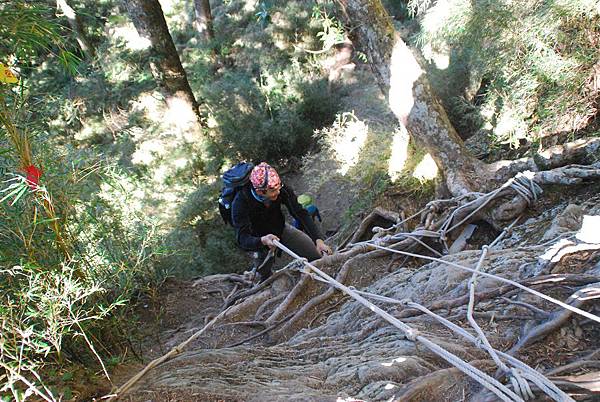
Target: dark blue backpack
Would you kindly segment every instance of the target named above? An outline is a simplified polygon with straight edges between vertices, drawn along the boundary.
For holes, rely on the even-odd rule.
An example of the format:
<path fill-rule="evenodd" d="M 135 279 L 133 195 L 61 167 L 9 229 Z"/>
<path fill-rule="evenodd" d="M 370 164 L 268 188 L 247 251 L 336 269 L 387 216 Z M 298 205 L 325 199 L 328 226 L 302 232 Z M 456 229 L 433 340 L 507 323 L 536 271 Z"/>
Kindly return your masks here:
<path fill-rule="evenodd" d="M 249 181 L 250 174 L 254 166 L 252 163 L 240 162 L 228 170 L 222 175 L 222 179 L 224 186 L 221 192 L 218 202 L 220 214 L 226 224 L 233 225 L 232 218 L 231 209 L 233 201 L 236 195 Z"/>

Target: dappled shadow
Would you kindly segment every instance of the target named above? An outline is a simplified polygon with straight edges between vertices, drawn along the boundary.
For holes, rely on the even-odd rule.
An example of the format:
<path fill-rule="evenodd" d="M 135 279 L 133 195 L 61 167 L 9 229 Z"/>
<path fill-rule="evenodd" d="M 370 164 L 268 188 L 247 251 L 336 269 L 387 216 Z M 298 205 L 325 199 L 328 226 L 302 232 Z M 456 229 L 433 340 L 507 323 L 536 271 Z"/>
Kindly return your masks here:
<path fill-rule="evenodd" d="M 597 92 L 588 84 L 594 78 L 585 76 L 596 60 L 595 56 L 596 40 L 592 39 L 595 20 L 591 18 L 575 24 L 566 16 L 577 11 L 561 8 L 555 0 L 524 7 L 495 2 L 491 7 L 472 1 L 461 12 L 438 9 L 423 19 L 425 27 L 430 24 L 434 33 L 433 50 L 423 45 L 424 53 L 435 55 L 435 48 L 448 59 L 446 64 L 436 65 L 433 61 L 427 65 L 429 80 L 444 106 L 451 121 L 461 138 L 467 139 L 483 128 L 494 130 L 495 142 L 512 142 L 512 147 L 520 147 L 519 141 L 536 141 L 536 136 L 555 136 L 572 128 L 575 137 L 577 131 L 594 131 L 591 127 L 597 119 Z M 455 20 L 460 18 L 460 31 L 453 26 L 442 29 L 434 27 L 443 20 L 434 18 L 453 11 Z M 545 21 L 551 16 L 558 17 L 550 24 Z M 518 28 L 520 23 L 528 25 L 526 30 Z"/>

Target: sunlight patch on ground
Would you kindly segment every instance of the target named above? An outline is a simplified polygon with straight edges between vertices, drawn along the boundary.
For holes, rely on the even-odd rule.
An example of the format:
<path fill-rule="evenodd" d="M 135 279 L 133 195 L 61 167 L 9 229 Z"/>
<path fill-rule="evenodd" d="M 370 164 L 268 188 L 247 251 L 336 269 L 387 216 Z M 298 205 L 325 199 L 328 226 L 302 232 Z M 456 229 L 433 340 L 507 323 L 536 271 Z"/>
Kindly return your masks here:
<path fill-rule="evenodd" d="M 389 367 L 393 366 L 396 363 L 402 363 L 406 361 L 408 359 L 404 357 L 399 357 L 389 362 L 381 363 L 382 366 Z"/>
<path fill-rule="evenodd" d="M 165 151 L 164 143 L 162 141 L 155 139 L 145 141 L 139 145 L 138 149 L 132 154 L 131 162 L 135 164 L 149 165 L 159 156 L 163 154 Z"/>
<path fill-rule="evenodd" d="M 409 135 L 405 127 L 401 125 L 394 133 L 392 144 L 391 155 L 388 164 L 388 175 L 393 183 L 399 178 L 402 170 L 404 169 L 408 156 Z"/>
<path fill-rule="evenodd" d="M 335 152 L 336 159 L 340 164 L 338 171 L 341 175 L 345 176 L 351 167 L 355 166 L 358 161 L 361 151 L 367 138 L 368 131 L 368 127 L 364 122 L 357 119 L 353 114 L 345 113 L 341 117 L 335 124 L 339 125 L 341 129 L 334 138 L 330 139 L 332 148 Z"/>
<path fill-rule="evenodd" d="M 438 167 L 433 159 L 430 154 L 426 154 L 416 167 L 413 173 L 413 177 L 414 177 L 422 181 L 431 180 L 435 178 L 438 174 Z"/>
<path fill-rule="evenodd" d="M 581 228 L 577 234 L 576 238 L 582 241 L 589 243 L 593 243 L 600 244 L 600 216 L 596 216 L 584 215 L 582 224 Z"/>
<path fill-rule="evenodd" d="M 132 104 L 132 111 L 142 111 L 145 113 L 145 117 L 152 121 L 156 122 L 160 122 L 162 119 L 162 111 L 160 110 L 162 105 L 161 95 L 155 92 L 147 92 L 141 94 Z"/>
<path fill-rule="evenodd" d="M 140 37 L 138 33 L 133 25 L 126 26 L 119 26 L 112 29 L 111 35 L 115 38 L 120 39 L 126 43 L 127 49 L 137 51 L 146 49 L 150 47 L 151 43 L 148 39 Z"/>
<path fill-rule="evenodd" d="M 178 129 L 186 140 L 190 142 L 194 141 L 194 127 L 197 123 L 196 116 L 193 109 L 189 103 L 182 99 L 177 97 L 168 97 L 167 102 L 168 107 L 163 117 L 163 123 L 169 126 L 172 126 Z"/>

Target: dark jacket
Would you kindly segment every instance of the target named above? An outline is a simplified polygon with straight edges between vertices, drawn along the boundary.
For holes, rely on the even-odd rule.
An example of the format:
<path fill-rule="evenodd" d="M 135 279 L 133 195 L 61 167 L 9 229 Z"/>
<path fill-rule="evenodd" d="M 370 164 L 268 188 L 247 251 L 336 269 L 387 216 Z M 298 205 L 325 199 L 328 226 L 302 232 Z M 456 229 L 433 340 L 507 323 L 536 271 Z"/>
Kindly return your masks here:
<path fill-rule="evenodd" d="M 237 193 L 232 204 L 232 218 L 238 244 L 245 250 L 256 251 L 262 249 L 261 237 L 268 234 L 274 234 L 280 238 L 285 226 L 285 219 L 281 209 L 282 204 L 286 206 L 291 215 L 301 223 L 313 241 L 324 238 L 322 234 L 308 214 L 297 201 L 297 197 L 289 186 L 283 186 L 278 197 L 275 201 L 271 201 L 268 207 L 263 203 L 259 201 L 252 195 L 250 185 L 246 185 L 242 190 Z"/>

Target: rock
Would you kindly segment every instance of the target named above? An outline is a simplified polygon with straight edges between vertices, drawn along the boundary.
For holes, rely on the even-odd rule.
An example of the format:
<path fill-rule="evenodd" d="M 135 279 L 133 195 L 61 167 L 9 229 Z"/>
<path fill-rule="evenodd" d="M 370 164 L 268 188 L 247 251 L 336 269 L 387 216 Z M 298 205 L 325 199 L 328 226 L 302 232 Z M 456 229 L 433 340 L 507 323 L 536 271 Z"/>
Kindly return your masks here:
<path fill-rule="evenodd" d="M 559 235 L 567 232 L 580 230 L 583 219 L 583 210 L 579 205 L 573 204 L 569 204 L 553 221 L 549 229 L 544 234 L 542 240 L 550 240 L 555 238 Z"/>

